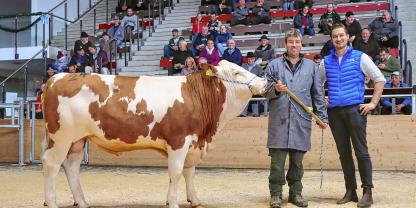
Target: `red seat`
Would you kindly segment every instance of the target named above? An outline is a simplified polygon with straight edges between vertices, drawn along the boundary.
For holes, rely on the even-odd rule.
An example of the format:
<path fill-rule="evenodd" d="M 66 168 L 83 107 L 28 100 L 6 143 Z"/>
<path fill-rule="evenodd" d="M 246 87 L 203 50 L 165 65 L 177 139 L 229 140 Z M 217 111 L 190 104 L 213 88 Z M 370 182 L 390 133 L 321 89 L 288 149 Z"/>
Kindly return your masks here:
<path fill-rule="evenodd" d="M 390 48 L 389 51 L 390 55 L 392 55 L 392 56 L 397 58 L 399 56 L 399 52 L 398 48 Z"/>
<path fill-rule="evenodd" d="M 173 66 L 172 60 L 170 59 L 164 58 L 166 57 L 161 57 L 160 62 L 160 67 L 164 68 L 168 68 Z"/>

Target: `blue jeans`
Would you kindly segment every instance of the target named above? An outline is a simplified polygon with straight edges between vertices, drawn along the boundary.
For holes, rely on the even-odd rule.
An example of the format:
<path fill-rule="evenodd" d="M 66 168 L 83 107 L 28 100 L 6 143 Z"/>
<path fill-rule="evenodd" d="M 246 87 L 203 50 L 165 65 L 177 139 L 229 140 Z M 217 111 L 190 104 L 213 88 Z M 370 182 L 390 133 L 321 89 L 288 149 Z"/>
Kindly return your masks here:
<path fill-rule="evenodd" d="M 252 115 L 259 116 L 259 110 L 258 105 L 259 105 L 258 101 L 252 101 L 251 103 L 250 101 L 248 105 L 247 103 L 247 105 L 244 109 L 242 113 L 239 115 L 247 116 L 248 112 L 248 108 L 250 104 L 251 107 Z"/>
<path fill-rule="evenodd" d="M 304 36 L 306 31 L 306 35 L 313 36 L 315 35 L 315 30 L 312 28 L 308 28 L 305 32 L 304 28 L 300 28 L 299 30 L 303 37 Z"/>
<path fill-rule="evenodd" d="M 228 47 L 223 45 L 222 43 L 217 43 L 216 46 L 221 56 L 225 53 L 224 52 Z"/>
<path fill-rule="evenodd" d="M 294 10 L 294 2 L 286 2 L 288 3 L 283 3 L 282 8 L 284 10 L 288 10 L 290 7 L 290 10 Z"/>
<path fill-rule="evenodd" d="M 165 58 L 169 58 L 173 56 L 173 52 L 172 48 L 168 45 L 164 45 L 164 50 L 163 48 L 164 52 L 164 56 Z"/>

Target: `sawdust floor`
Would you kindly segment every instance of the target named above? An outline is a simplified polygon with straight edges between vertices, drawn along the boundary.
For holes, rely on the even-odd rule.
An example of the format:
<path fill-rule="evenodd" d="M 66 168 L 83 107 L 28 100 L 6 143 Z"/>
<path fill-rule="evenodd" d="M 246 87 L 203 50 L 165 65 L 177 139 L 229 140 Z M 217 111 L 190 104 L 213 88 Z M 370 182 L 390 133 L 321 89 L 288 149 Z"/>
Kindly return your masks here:
<path fill-rule="evenodd" d="M 81 174 L 81 183 L 88 203 L 93 207 L 106 208 L 110 207 L 125 208 L 159 208 L 164 207 L 169 179 L 165 168 L 84 167 Z M 206 208 L 239 207 L 262 208 L 268 207 L 269 196 L 268 191 L 268 170 L 226 169 L 197 169 L 195 182 L 199 197 Z M 18 167 L 4 166 L 0 168 L 0 208 L 33 207 L 43 207 L 43 180 L 41 166 Z M 389 208 L 395 207 L 406 208 L 416 207 L 416 172 L 398 172 L 374 171 L 374 177 L 375 188 L 373 192 L 375 203 L 372 207 Z M 345 208 L 356 207 L 356 203 L 349 203 L 345 205 L 335 205 L 336 200 L 344 194 L 343 174 L 339 171 L 324 171 L 323 189 L 319 189 L 320 179 L 320 171 L 306 171 L 303 181 L 304 185 L 304 196 L 309 200 L 309 207 L 326 207 Z M 62 207 L 72 207 L 72 196 L 65 175 L 61 169 L 57 182 L 57 197 L 58 205 Z M 179 185 L 178 198 L 181 207 L 191 207 L 186 201 L 186 194 L 184 181 L 182 177 Z M 285 187 L 284 202 L 284 207 L 296 207 L 291 204 L 287 204 L 287 187 Z"/>

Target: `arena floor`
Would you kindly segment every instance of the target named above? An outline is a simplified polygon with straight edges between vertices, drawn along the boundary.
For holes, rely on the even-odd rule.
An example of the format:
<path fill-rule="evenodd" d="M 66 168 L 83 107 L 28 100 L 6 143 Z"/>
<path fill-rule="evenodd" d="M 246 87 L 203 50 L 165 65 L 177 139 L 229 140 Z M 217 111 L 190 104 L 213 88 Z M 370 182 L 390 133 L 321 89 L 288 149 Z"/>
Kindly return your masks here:
<path fill-rule="evenodd" d="M 83 167 L 81 175 L 81 181 L 87 201 L 93 207 L 105 208 L 109 207 L 124 208 L 160 208 L 164 206 L 169 181 L 166 169 L 162 168 L 137 168 L 103 167 Z M 261 208 L 267 208 L 269 198 L 267 181 L 268 175 L 268 170 L 226 169 L 197 169 L 195 180 L 197 190 L 200 198 L 206 208 L 238 207 Z M 33 207 L 43 207 L 43 180 L 41 166 L 17 167 L 8 166 L 0 168 L 0 208 Z M 374 176 L 375 188 L 373 192 L 375 203 L 373 207 L 387 208 L 399 208 L 416 207 L 416 172 L 395 172 L 375 171 Z M 345 205 L 335 205 L 336 199 L 344 194 L 343 175 L 338 171 L 324 171 L 323 189 L 319 189 L 320 179 L 320 171 L 306 171 L 304 178 L 304 196 L 310 200 L 309 207 L 325 207 L 344 208 L 357 207 L 353 202 Z M 57 191 L 58 204 L 62 207 L 72 207 L 72 196 L 66 181 L 65 174 L 61 171 L 58 178 Z M 191 207 L 186 201 L 185 183 L 182 177 L 178 194 L 181 207 Z M 296 207 L 287 203 L 287 187 L 285 187 L 284 207 Z"/>

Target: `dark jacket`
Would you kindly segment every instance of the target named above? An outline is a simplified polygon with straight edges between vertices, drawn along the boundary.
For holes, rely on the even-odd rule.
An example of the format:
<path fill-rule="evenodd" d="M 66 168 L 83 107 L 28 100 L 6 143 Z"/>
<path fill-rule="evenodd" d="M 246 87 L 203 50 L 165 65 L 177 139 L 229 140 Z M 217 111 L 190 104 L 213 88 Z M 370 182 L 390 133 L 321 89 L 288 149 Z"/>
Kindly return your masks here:
<path fill-rule="evenodd" d="M 270 8 L 271 8 L 269 4 L 265 2 L 264 3 L 262 7 L 257 6 L 257 4 L 254 8 L 253 6 L 252 13 L 256 16 L 269 16 Z"/>
<path fill-rule="evenodd" d="M 352 24 L 348 25 L 347 24 L 345 19 L 341 21 L 343 22 L 342 23 L 347 29 L 350 37 L 353 36 L 357 37 L 356 38 L 360 36 L 361 30 L 361 26 L 359 22 L 355 20 L 354 21 Z"/>
<path fill-rule="evenodd" d="M 95 70 L 101 70 L 103 66 L 104 67 L 108 68 L 109 66 L 109 60 L 107 56 L 107 52 L 98 48 L 97 49 L 97 54 L 95 57 L 93 54 L 91 55 L 93 60 L 96 65 L 100 68 Z M 101 71 L 96 71 L 99 72 Z"/>
<path fill-rule="evenodd" d="M 181 36 L 176 37 L 178 38 L 177 42 L 175 43 L 174 39 L 176 38 L 171 38 L 169 41 L 168 45 L 172 48 L 174 47 L 172 46 L 178 46 L 178 45 L 181 40 L 186 40 Z"/>
<path fill-rule="evenodd" d="M 86 51 L 88 50 L 87 47 L 88 45 L 92 45 L 92 44 L 89 40 L 87 43 L 83 44 L 81 40 L 77 40 L 76 42 L 75 40 L 74 47 L 74 52 L 81 47 Z"/>
<path fill-rule="evenodd" d="M 374 36 L 376 40 L 379 40 L 384 35 L 389 39 L 393 37 L 397 37 L 398 35 L 398 25 L 397 21 L 392 18 L 390 22 L 384 23 L 382 17 L 378 17 L 370 23 L 369 28 L 373 33 Z"/>
<path fill-rule="evenodd" d="M 92 64 L 93 60 L 92 60 L 91 56 L 86 55 L 82 56 L 76 54 L 72 56 L 70 63 L 70 65 L 73 64 L 77 65 L 78 62 L 81 65 L 76 69 L 80 72 L 85 72 L 85 67 L 88 66 L 92 66 Z"/>
<path fill-rule="evenodd" d="M 249 14 L 249 9 L 247 7 L 241 8 L 239 6 L 232 12 L 233 18 L 234 16 L 237 20 L 241 20 L 246 19 Z"/>
<path fill-rule="evenodd" d="M 265 60 L 270 61 L 275 58 L 275 51 L 273 47 L 269 44 L 264 50 L 262 46 L 257 47 L 255 51 L 255 55 L 256 59 L 261 58 L 264 62 Z"/>
<path fill-rule="evenodd" d="M 207 45 L 207 41 L 210 39 L 212 39 L 212 36 L 210 34 L 206 35 L 204 35 L 201 33 L 199 33 L 195 39 L 193 43 L 193 45 L 195 48 L 200 45 L 205 45 L 205 46 Z"/>
<path fill-rule="evenodd" d="M 323 14 L 320 18 L 319 24 L 319 28 L 322 28 L 323 21 L 328 21 L 328 20 L 332 21 L 333 24 L 341 21 L 340 17 L 334 10 L 331 14 L 327 12 Z M 332 18 L 330 18 L 330 15 L 332 15 Z"/>
<path fill-rule="evenodd" d="M 299 29 L 302 27 L 302 24 L 304 16 L 302 12 L 300 11 L 294 18 L 294 28 Z M 308 27 L 310 28 L 314 28 L 313 18 L 311 13 L 308 13 L 307 15 Z"/>
<path fill-rule="evenodd" d="M 366 44 L 361 37 L 357 37 L 353 43 L 353 48 L 357 50 L 359 50 L 363 52 L 369 56 L 375 61 L 379 59 L 380 48 L 377 41 L 372 37 L 371 36 Z"/>
<path fill-rule="evenodd" d="M 228 48 L 224 51 L 223 58 L 223 59 L 236 64 L 240 66 L 242 65 L 242 55 L 241 51 L 237 48 L 236 47 L 232 53 L 230 52 L 231 50 L 232 49 Z"/>
<path fill-rule="evenodd" d="M 180 63 L 182 65 L 186 64 L 185 63 L 186 58 L 189 57 L 193 57 L 191 52 L 189 50 L 183 51 L 179 50 L 177 51 L 173 51 L 173 59 L 172 61 L 174 65 Z"/>

